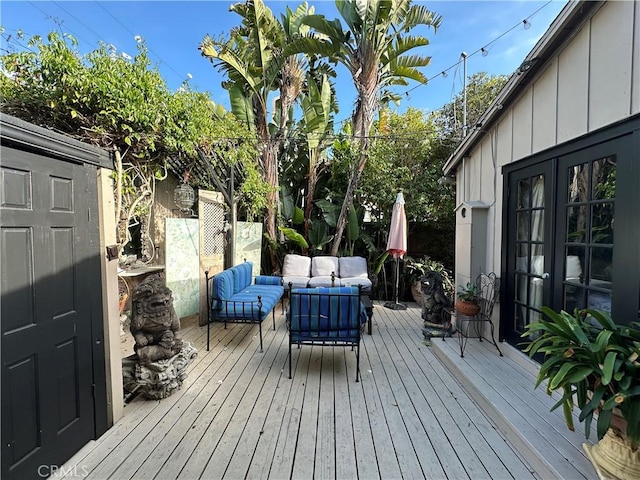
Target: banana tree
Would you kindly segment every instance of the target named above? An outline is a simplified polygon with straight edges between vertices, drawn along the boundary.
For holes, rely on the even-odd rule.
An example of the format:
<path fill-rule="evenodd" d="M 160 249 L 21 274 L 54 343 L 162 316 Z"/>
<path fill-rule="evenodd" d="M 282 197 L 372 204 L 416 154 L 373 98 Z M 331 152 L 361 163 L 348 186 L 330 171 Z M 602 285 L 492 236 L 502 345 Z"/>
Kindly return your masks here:
<path fill-rule="evenodd" d="M 390 87 L 407 84 L 410 79 L 425 84 L 428 78 L 417 68 L 428 66 L 431 57 L 420 55 L 405 55 L 408 51 L 430 44 L 426 37 L 407 35 L 411 30 L 421 25 L 437 30 L 442 18 L 421 5 L 412 5 L 412 0 L 335 0 L 337 8 L 346 25 L 346 30 L 338 18 L 331 22 L 321 15 L 309 15 L 302 21 L 312 28 L 315 34 L 297 40 L 289 49 L 324 56 L 345 66 L 351 74 L 358 96 L 352 118 L 354 137 L 362 144 L 361 153 L 357 164 L 353 166 L 348 187 L 338 220 L 331 252 L 333 256 L 337 254 L 347 222 L 350 207 L 363 170 L 366 164 L 370 142 L 369 133 L 375 114 L 382 102 L 393 100 L 397 101 L 401 98 L 390 91 Z"/>
<path fill-rule="evenodd" d="M 302 89 L 306 68 L 306 60 L 299 52 L 284 54 L 285 47 L 291 40 L 291 36 L 302 34 L 309 28 L 301 23 L 300 19 L 314 12 L 304 3 L 294 12 L 287 8 L 281 24 L 262 0 L 250 0 L 232 5 L 229 9 L 242 16 L 242 25 L 231 30 L 229 39 L 216 39 L 206 36 L 199 47 L 203 55 L 207 58 L 225 74 L 228 80 L 223 83 L 229 92 L 232 110 L 235 116 L 253 129 L 262 144 L 260 162 L 266 180 L 272 188 L 268 195 L 265 224 L 267 236 L 275 240 L 277 233 L 279 172 L 278 153 L 290 122 L 290 112 Z M 276 111 L 269 112 L 270 95 L 277 93 Z M 278 269 L 275 251 L 271 251 L 271 260 L 273 271 Z"/>
<path fill-rule="evenodd" d="M 316 186 L 318 178 L 326 164 L 326 151 L 329 146 L 328 136 L 333 133 L 333 118 L 334 104 L 331 85 L 326 75 L 323 75 L 319 86 L 310 75 L 307 82 L 307 91 L 301 101 L 303 117 L 302 129 L 305 135 L 308 152 L 308 163 L 306 193 L 304 223 L 304 236 L 308 238 L 310 226 L 312 221 L 311 217 Z"/>

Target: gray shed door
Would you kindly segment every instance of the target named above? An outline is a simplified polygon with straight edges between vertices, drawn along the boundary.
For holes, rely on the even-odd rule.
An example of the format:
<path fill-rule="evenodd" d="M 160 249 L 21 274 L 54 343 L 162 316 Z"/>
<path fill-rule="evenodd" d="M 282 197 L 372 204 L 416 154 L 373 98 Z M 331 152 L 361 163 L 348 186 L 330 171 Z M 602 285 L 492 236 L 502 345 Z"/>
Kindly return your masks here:
<path fill-rule="evenodd" d="M 96 248 L 93 231 L 97 230 L 97 214 L 91 219 L 89 207 L 95 215 L 96 180 L 87 176 L 96 169 L 3 146 L 0 180 L 1 249 L 2 415 L 2 479 L 45 478 L 95 436 L 93 385 L 93 372 L 91 316 L 95 309 L 95 298 L 100 298 L 100 272 L 95 269 Z"/>

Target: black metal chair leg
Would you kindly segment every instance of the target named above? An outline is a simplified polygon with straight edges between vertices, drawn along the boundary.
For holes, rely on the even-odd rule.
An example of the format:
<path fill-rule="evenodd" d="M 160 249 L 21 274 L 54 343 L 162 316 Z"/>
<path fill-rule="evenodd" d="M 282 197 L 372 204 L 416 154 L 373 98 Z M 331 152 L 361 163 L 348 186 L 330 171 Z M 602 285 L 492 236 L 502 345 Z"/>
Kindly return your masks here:
<path fill-rule="evenodd" d="M 292 343 L 290 339 L 289 344 L 289 379 L 293 378 L 292 377 L 292 372 L 291 365 L 292 361 L 291 357 L 292 357 L 291 345 Z"/>
<path fill-rule="evenodd" d="M 259 327 L 260 345 L 260 351 L 263 352 L 263 342 L 262 335 L 261 322 L 259 323 Z"/>
<path fill-rule="evenodd" d="M 495 339 L 494 326 L 492 321 L 490 321 L 491 333 L 491 338 L 492 342 L 498 351 L 500 356 L 503 356 L 503 354 L 500 349 Z"/>
<path fill-rule="evenodd" d="M 210 349 L 210 327 L 211 321 L 210 323 L 210 318 L 207 318 L 207 351 L 211 350 Z"/>
<path fill-rule="evenodd" d="M 359 382 L 359 374 L 360 370 L 359 366 L 360 362 L 360 347 L 359 342 L 356 349 L 357 364 L 356 369 L 356 382 Z"/>

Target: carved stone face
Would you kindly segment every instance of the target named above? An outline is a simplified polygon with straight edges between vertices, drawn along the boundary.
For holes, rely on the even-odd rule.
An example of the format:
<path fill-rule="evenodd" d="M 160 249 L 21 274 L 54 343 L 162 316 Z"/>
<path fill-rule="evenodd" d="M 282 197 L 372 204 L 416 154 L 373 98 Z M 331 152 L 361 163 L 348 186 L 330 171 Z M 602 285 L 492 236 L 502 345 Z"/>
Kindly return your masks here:
<path fill-rule="evenodd" d="M 134 309 L 136 314 L 144 314 L 152 316 L 156 316 L 170 310 L 173 304 L 172 293 L 170 289 L 166 287 L 160 278 L 154 278 L 141 284 L 134 289 L 133 296 Z"/>
<path fill-rule="evenodd" d="M 423 294 L 430 295 L 432 294 L 442 286 L 442 279 L 441 275 L 437 272 L 433 271 L 428 271 L 420 278 L 421 290 Z"/>

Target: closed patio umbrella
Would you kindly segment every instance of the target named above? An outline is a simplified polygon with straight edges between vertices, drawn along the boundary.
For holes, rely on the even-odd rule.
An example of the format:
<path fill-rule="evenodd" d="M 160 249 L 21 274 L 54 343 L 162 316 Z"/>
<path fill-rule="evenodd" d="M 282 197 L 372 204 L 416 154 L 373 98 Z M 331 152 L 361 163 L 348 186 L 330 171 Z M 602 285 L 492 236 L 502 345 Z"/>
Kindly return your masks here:
<path fill-rule="evenodd" d="M 395 302 L 385 302 L 384 307 L 396 310 L 405 310 L 407 306 L 398 302 L 399 276 L 399 259 L 406 253 L 407 247 L 407 222 L 404 207 L 404 200 L 402 190 L 400 190 L 393 207 L 390 230 L 387 244 L 386 251 L 395 258 L 396 264 L 395 285 L 394 294 Z"/>

